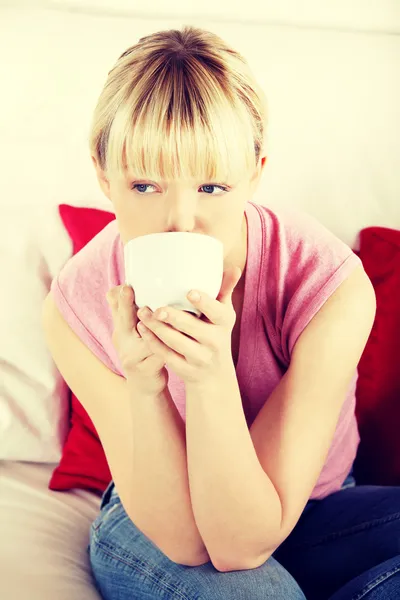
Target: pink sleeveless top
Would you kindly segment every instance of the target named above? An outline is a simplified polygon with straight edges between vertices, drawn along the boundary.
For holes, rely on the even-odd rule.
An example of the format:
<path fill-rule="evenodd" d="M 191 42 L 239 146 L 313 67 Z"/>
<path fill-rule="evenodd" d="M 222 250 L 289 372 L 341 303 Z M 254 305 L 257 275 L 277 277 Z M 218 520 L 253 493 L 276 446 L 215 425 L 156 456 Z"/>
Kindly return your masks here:
<path fill-rule="evenodd" d="M 284 210 L 276 211 L 249 201 L 245 211 L 248 227 L 248 248 L 238 362 L 236 372 L 249 427 L 288 368 L 296 340 L 313 317 L 337 288 L 361 262 L 349 247 L 315 219 L 303 212 Z M 109 368 L 117 374 L 123 376 L 122 368 L 112 342 L 112 318 L 105 296 L 109 289 L 124 282 L 123 244 L 118 231 L 117 222 L 113 220 L 75 256 L 69 259 L 51 285 L 53 297 L 63 317 L 90 350 Z M 355 392 L 358 374 L 355 370 L 340 416 L 328 456 L 310 499 L 321 498 L 339 489 L 351 469 L 359 442 L 359 437 L 355 414 Z M 185 389 L 182 381 L 169 369 L 169 390 L 181 416 L 185 421 Z"/>

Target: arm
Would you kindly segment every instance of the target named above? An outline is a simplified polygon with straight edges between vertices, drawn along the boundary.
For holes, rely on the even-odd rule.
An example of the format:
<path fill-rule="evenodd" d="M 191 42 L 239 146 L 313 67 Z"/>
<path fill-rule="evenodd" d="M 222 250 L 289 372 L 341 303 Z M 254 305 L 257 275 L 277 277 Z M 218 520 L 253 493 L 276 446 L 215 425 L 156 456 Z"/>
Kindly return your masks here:
<path fill-rule="evenodd" d="M 193 509 L 197 525 L 215 566 L 221 571 L 254 568 L 265 562 L 289 534 L 298 520 L 322 469 L 332 441 L 346 392 L 356 369 L 371 330 L 375 315 L 376 305 L 373 286 L 360 266 L 342 284 L 314 317 L 299 337 L 293 351 L 289 368 L 248 431 L 234 373 L 227 373 L 219 379 L 187 387 L 187 439 L 189 478 Z"/>
<path fill-rule="evenodd" d="M 159 397 L 141 397 L 132 390 L 128 390 L 132 425 L 133 454 L 130 485 L 132 490 L 140 490 L 140 494 L 130 494 L 130 502 L 126 509 L 134 523 L 174 562 L 191 566 L 202 564 L 210 560 L 209 556 L 198 530 L 194 519 L 189 490 L 186 450 L 185 426 L 167 388 Z"/>
<path fill-rule="evenodd" d="M 191 566 L 209 561 L 208 555 L 195 523 L 190 500 L 187 470 L 184 425 L 168 391 L 157 397 L 142 397 L 129 388 L 126 380 L 109 370 L 81 341 L 64 320 L 49 293 L 43 306 L 42 321 L 47 344 L 58 368 L 68 385 L 80 400 L 93 422 L 101 440 L 113 478 L 125 509 L 132 520 L 170 559 Z"/>

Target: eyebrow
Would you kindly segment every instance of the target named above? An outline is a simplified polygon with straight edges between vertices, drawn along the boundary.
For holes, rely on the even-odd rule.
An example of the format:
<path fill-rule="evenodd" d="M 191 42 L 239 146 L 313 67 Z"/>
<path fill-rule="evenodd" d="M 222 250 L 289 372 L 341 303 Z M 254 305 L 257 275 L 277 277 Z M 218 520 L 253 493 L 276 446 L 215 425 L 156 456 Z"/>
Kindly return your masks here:
<path fill-rule="evenodd" d="M 215 185 L 224 185 L 228 186 L 233 187 L 237 186 L 240 181 L 240 179 L 236 181 L 232 181 L 230 184 L 228 179 L 219 181 L 217 180 L 209 179 L 205 180 L 194 180 L 194 186 L 205 182 L 209 183 L 214 182 Z M 182 180 L 163 180 L 157 181 L 150 178 L 143 177 L 139 177 L 132 175 L 127 175 L 126 180 L 128 184 L 135 180 L 144 181 L 152 181 L 158 184 L 163 184 L 172 182 L 184 181 Z"/>

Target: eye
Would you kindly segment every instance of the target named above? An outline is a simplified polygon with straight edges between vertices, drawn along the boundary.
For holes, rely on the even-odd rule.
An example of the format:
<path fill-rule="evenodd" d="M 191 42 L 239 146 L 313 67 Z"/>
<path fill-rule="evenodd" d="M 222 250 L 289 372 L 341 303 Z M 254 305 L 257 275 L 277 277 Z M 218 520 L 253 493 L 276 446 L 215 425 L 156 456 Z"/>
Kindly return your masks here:
<path fill-rule="evenodd" d="M 132 184 L 131 188 L 132 190 L 136 188 L 141 188 L 154 187 L 156 187 L 150 184 L 145 184 L 141 183 L 143 184 Z M 137 190 L 139 194 L 143 195 L 146 193 L 142 190 L 139 189 Z"/>
<path fill-rule="evenodd" d="M 228 192 L 229 190 L 223 186 L 211 184 L 208 184 L 200 187 L 207 188 L 218 188 L 222 190 L 224 192 Z M 214 194 L 206 192 L 206 194 L 211 195 L 221 195 L 219 194 Z"/>

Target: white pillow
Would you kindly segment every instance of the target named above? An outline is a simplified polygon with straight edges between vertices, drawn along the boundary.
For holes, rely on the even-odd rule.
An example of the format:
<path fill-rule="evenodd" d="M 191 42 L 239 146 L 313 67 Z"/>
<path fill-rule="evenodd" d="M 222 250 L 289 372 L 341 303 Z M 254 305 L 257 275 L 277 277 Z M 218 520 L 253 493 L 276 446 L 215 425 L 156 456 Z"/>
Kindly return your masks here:
<path fill-rule="evenodd" d="M 40 318 L 42 303 L 47 293 L 55 267 L 63 262 L 71 252 L 55 209 L 44 211 L 38 205 L 14 206 L 5 207 L 0 203 L 0 275 L 3 286 L 0 301 L 0 459 L 21 460 L 43 462 L 55 462 L 59 460 L 68 425 L 67 388 L 56 368 L 45 345 Z"/>
<path fill-rule="evenodd" d="M 0 459 L 40 462 L 58 462 L 69 425 L 67 387 L 56 367 L 46 346 L 41 324 L 41 309 L 43 301 L 49 290 L 52 279 L 72 254 L 72 244 L 59 216 L 57 205 L 39 204 L 36 197 L 24 205 L 0 204 L 0 276 L 2 283 L 0 304 Z"/>

